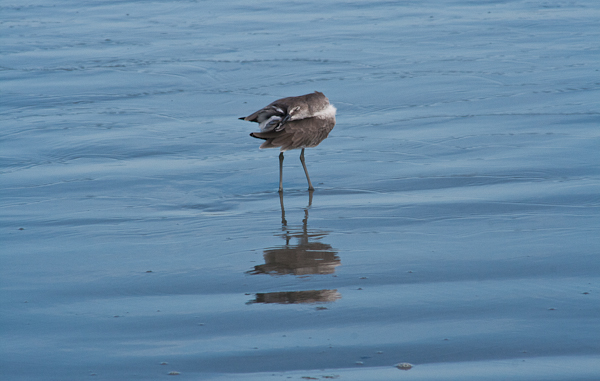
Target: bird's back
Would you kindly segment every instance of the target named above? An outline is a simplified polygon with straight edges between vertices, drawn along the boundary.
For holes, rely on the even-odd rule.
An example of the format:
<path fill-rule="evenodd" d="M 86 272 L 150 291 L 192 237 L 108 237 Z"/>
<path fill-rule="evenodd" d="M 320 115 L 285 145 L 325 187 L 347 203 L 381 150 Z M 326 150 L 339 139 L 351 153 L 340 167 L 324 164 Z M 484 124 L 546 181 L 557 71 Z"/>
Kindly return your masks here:
<path fill-rule="evenodd" d="M 296 120 L 308 118 L 319 115 L 330 106 L 328 98 L 321 92 L 315 91 L 314 93 L 293 97 L 282 98 L 277 100 L 248 116 L 239 118 L 239 119 L 258 123 L 262 133 L 277 129 L 281 129 L 288 120 Z"/>
<path fill-rule="evenodd" d="M 315 117 L 292 121 L 286 123 L 285 128 L 279 131 L 257 132 L 251 134 L 253 137 L 265 140 L 259 148 L 278 148 L 282 151 L 294 149 L 315 147 L 328 137 L 330 131 L 334 128 L 336 121 L 334 116 L 329 117 Z"/>

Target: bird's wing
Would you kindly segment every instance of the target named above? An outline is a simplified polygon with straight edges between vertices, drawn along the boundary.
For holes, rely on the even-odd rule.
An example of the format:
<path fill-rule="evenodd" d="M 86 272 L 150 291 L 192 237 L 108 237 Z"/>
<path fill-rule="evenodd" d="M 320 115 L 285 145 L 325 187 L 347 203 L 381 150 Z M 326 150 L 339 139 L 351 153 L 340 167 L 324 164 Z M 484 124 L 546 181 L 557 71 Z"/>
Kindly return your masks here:
<path fill-rule="evenodd" d="M 287 114 L 287 111 L 283 108 L 275 104 L 271 104 L 261 109 L 246 117 L 243 117 L 239 119 L 254 122 L 261 123 L 269 119 L 273 116 L 278 116 L 282 118 Z"/>
<path fill-rule="evenodd" d="M 302 148 L 314 147 L 320 144 L 328 135 L 335 125 L 335 118 L 309 118 L 296 121 L 291 121 L 285 124 L 285 129 L 278 131 L 273 130 L 262 132 L 255 132 L 250 134 L 252 137 L 265 140 L 259 148 L 273 148 L 280 147 L 282 151 L 293 149 Z"/>
<path fill-rule="evenodd" d="M 284 127 L 285 122 L 287 121 L 286 117 L 288 117 L 286 106 L 275 103 L 271 104 L 246 117 L 243 117 L 239 119 L 259 123 L 262 132 L 271 131 L 281 131 Z"/>

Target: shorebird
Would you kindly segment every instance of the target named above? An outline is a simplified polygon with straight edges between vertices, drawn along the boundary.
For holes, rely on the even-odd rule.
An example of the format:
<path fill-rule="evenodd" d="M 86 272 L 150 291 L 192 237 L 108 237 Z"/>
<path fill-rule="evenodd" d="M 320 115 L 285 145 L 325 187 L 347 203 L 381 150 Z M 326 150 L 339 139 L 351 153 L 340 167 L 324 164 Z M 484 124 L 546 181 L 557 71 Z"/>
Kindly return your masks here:
<path fill-rule="evenodd" d="M 317 91 L 313 93 L 294 97 L 288 97 L 277 100 L 248 116 L 238 119 L 259 123 L 260 132 L 254 132 L 249 135 L 253 137 L 265 140 L 259 148 L 280 148 L 279 163 L 279 192 L 283 191 L 282 177 L 284 152 L 293 149 L 301 149 L 300 159 L 308 182 L 309 191 L 314 190 L 306 166 L 304 156 L 304 149 L 317 146 L 326 138 L 335 125 L 336 108 L 330 104 L 328 99 L 323 93 Z"/>

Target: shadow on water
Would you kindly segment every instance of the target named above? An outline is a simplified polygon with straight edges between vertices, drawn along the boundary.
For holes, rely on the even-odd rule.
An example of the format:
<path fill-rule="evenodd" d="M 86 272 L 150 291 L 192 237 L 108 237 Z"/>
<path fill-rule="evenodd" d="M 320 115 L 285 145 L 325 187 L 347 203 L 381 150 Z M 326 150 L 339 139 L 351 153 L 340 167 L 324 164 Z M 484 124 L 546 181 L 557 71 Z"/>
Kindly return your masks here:
<path fill-rule="evenodd" d="M 308 205 L 304 209 L 304 218 L 300 229 L 288 226 L 285 214 L 283 192 L 279 192 L 282 220 L 282 234 L 276 234 L 286 241 L 284 245 L 265 249 L 263 255 L 265 263 L 255 267 L 246 273 L 253 275 L 265 274 L 274 275 L 290 275 L 302 276 L 312 274 L 333 274 L 341 262 L 336 250 L 330 245 L 320 241 L 327 236 L 328 232 L 311 230 L 308 227 L 309 210 L 312 204 L 313 191 L 309 191 Z M 336 290 L 307 290 L 301 291 L 262 293 L 257 293 L 256 298 L 248 303 L 273 303 L 288 304 L 305 303 L 332 302 L 342 297 Z"/>

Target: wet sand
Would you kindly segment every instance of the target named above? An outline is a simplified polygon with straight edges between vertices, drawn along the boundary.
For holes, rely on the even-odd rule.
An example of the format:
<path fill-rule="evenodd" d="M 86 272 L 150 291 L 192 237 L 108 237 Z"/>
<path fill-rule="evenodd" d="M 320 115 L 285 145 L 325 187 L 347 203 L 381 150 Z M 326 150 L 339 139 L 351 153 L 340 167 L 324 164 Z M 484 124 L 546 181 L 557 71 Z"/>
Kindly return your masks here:
<path fill-rule="evenodd" d="M 170 375 L 195 380 L 333 379 L 348 380 L 596 380 L 600 378 L 600 165 L 599 7 L 594 1 L 496 2 L 480 4 L 462 0 L 442 2 L 310 2 L 298 4 L 227 2 L 30 2 L 1 5 L 0 195 L 2 374 L 3 380 L 162 379 Z M 316 190 L 308 193 L 298 151 L 286 152 L 283 195 L 278 194 L 278 150 L 259 150 L 260 141 L 248 136 L 254 126 L 236 119 L 282 97 L 317 91 L 323 91 L 338 109 L 337 124 L 327 140 L 304 154 Z M 408 371 L 394 366 L 403 362 L 413 364 Z"/>

